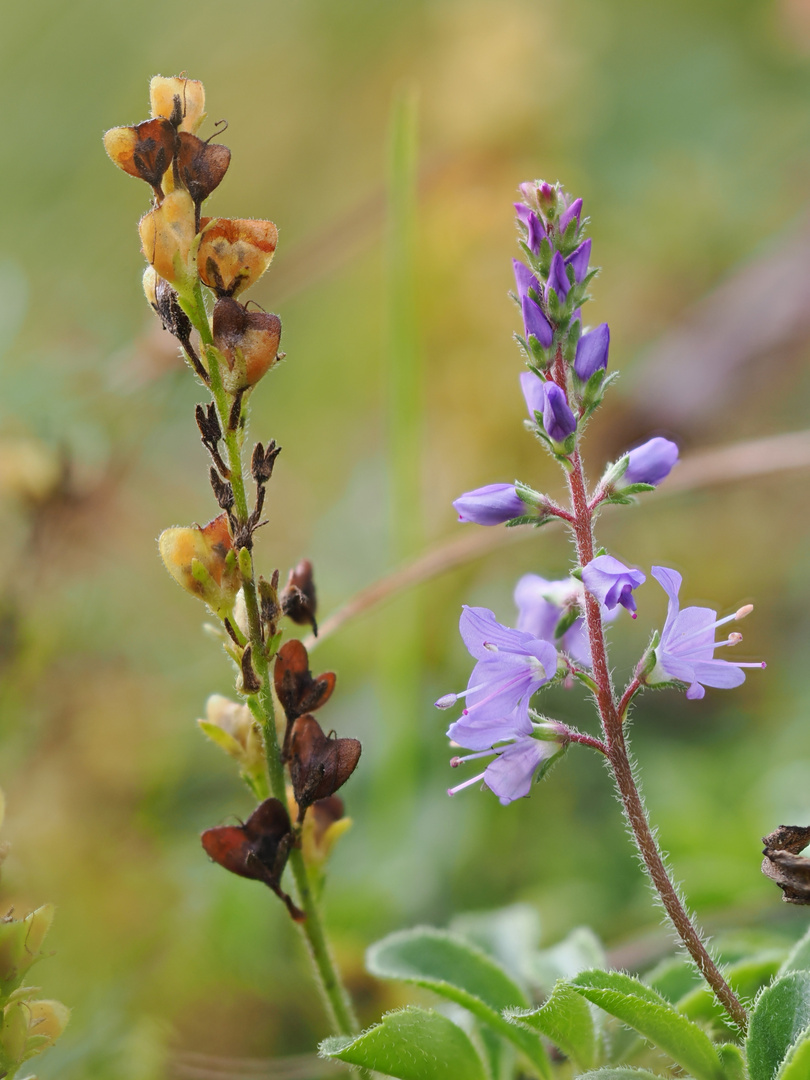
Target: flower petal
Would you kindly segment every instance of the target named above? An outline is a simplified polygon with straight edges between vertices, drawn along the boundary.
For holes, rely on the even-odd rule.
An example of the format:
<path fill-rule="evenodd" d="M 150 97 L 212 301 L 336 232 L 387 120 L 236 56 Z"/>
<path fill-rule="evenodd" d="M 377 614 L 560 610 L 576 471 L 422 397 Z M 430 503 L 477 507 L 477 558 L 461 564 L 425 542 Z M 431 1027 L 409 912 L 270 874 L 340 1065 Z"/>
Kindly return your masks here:
<path fill-rule="evenodd" d="M 508 715 L 495 720 L 475 714 L 464 716 L 449 726 L 446 736 L 460 745 L 473 751 L 482 751 L 490 748 L 497 743 L 531 734 L 533 729 L 532 724 L 526 713 L 519 709 Z"/>
<path fill-rule="evenodd" d="M 484 782 L 499 799 L 503 806 L 516 799 L 528 796 L 531 789 L 534 774 L 542 761 L 556 752 L 556 744 L 539 741 L 530 737 L 523 737 L 505 749 L 484 771 Z"/>

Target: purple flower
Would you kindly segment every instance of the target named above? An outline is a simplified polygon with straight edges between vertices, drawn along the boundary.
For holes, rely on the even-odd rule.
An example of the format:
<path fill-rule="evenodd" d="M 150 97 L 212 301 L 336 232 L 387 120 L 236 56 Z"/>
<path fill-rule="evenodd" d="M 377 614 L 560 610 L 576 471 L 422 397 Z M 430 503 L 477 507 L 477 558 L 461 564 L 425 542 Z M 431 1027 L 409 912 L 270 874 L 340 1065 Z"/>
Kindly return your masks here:
<path fill-rule="evenodd" d="M 460 621 L 460 632 L 468 651 L 477 661 L 470 677 L 467 689 L 463 693 L 445 695 L 435 704 L 440 708 L 449 708 L 461 698 L 467 698 L 462 719 L 452 726 L 457 733 L 454 737 L 465 745 L 472 745 L 457 735 L 462 730 L 479 730 L 473 725 L 485 725 L 492 722 L 503 723 L 503 717 L 516 713 L 515 723 L 522 725 L 518 730 L 523 730 L 528 717 L 529 698 L 556 674 L 557 654 L 553 645 L 530 634 L 504 626 L 497 621 L 492 611 L 482 608 L 465 606 Z"/>
<path fill-rule="evenodd" d="M 587 238 L 565 261 L 566 266 L 572 266 L 574 270 L 575 281 L 580 284 L 588 272 L 592 241 Z"/>
<path fill-rule="evenodd" d="M 513 204 L 518 219 L 527 229 L 528 227 L 529 216 L 533 214 L 534 212 L 529 206 L 522 202 L 517 202 Z"/>
<path fill-rule="evenodd" d="M 498 525 L 526 513 L 527 508 L 518 495 L 514 485 L 500 483 L 489 485 L 464 493 L 452 503 L 458 514 L 459 522 L 468 522 L 488 526 Z"/>
<path fill-rule="evenodd" d="M 534 255 L 539 255 L 542 240 L 546 238 L 547 234 L 543 224 L 538 215 L 528 206 L 523 203 L 515 203 L 514 205 L 518 218 L 527 230 L 527 245 Z"/>
<path fill-rule="evenodd" d="M 558 581 L 549 581 L 536 574 L 529 573 L 520 578 L 514 592 L 514 599 L 519 611 L 516 629 L 528 632 L 539 638 L 553 642 L 574 661 L 590 667 L 591 661 L 590 649 L 583 616 L 578 617 L 559 639 L 554 638 L 555 630 L 565 611 L 581 601 L 583 587 L 574 577 Z M 618 616 L 618 608 L 611 611 L 602 606 L 603 621 L 611 622 Z"/>
<path fill-rule="evenodd" d="M 550 439 L 556 443 L 564 443 L 567 437 L 576 430 L 577 424 L 574 415 L 568 405 L 564 392 L 554 382 L 546 382 L 544 389 L 543 427 Z"/>
<path fill-rule="evenodd" d="M 583 203 L 581 197 L 572 202 L 570 206 L 561 214 L 559 221 L 559 231 L 562 236 L 571 222 L 575 217 L 577 221 L 577 226 L 579 226 Z"/>
<path fill-rule="evenodd" d="M 532 372 L 527 371 L 520 374 L 520 382 L 522 391 L 531 420 L 535 421 L 535 413 L 543 414 L 545 399 L 545 382 Z"/>
<path fill-rule="evenodd" d="M 733 688 L 745 682 L 744 667 L 764 668 L 766 663 L 736 663 L 714 658 L 714 650 L 721 646 L 737 644 L 741 639 L 741 634 L 731 634 L 725 641 L 715 642 L 715 628 L 726 623 L 743 618 L 752 610 L 752 605 L 746 605 L 731 615 L 718 621 L 715 610 L 701 607 L 688 607 L 679 611 L 679 592 L 682 581 L 681 575 L 668 567 L 652 566 L 652 574 L 666 592 L 669 599 L 667 616 L 658 647 L 655 651 L 656 666 L 644 681 L 650 686 L 674 680 L 689 685 L 685 696 L 689 699 L 699 699 L 705 696 L 705 686 L 720 688 Z"/>
<path fill-rule="evenodd" d="M 542 290 L 541 285 L 538 279 L 526 265 L 516 259 L 513 259 L 513 267 L 518 296 L 518 299 L 522 302 L 523 298 L 527 296 L 531 287 L 539 298 L 542 294 Z"/>
<path fill-rule="evenodd" d="M 578 340 L 574 365 L 574 371 L 578 378 L 584 382 L 588 381 L 596 371 L 607 367 L 610 338 L 608 323 L 602 323 L 594 329 L 582 335 Z"/>
<path fill-rule="evenodd" d="M 640 483 L 656 486 L 667 477 L 678 460 L 679 451 L 676 443 L 661 437 L 655 437 L 629 452 L 629 464 L 619 483 L 623 486 Z"/>
<path fill-rule="evenodd" d="M 570 285 L 566 271 L 566 265 L 559 251 L 555 251 L 550 268 L 548 280 L 548 287 L 554 290 L 560 302 L 564 303 L 567 297 Z"/>
<path fill-rule="evenodd" d="M 483 772 L 448 790 L 449 796 L 482 780 L 498 798 L 502 805 L 507 805 L 512 801 L 529 795 L 535 773 L 540 764 L 555 754 L 558 748 L 556 743 L 549 741 L 540 741 L 527 735 L 516 738 L 510 745 L 452 759 L 451 765 L 457 766 L 468 760 L 495 754 L 495 758 Z"/>
<path fill-rule="evenodd" d="M 632 594 L 634 589 L 641 585 L 647 577 L 640 571 L 629 568 L 612 556 L 604 555 L 595 558 L 583 568 L 582 577 L 586 589 L 611 611 L 619 605 L 626 608 L 636 618 L 636 605 Z"/>
<path fill-rule="evenodd" d="M 525 333 L 527 340 L 532 336 L 545 348 L 550 348 L 553 338 L 553 329 L 542 310 L 536 302 L 527 295 L 522 298 L 521 304 Z"/>

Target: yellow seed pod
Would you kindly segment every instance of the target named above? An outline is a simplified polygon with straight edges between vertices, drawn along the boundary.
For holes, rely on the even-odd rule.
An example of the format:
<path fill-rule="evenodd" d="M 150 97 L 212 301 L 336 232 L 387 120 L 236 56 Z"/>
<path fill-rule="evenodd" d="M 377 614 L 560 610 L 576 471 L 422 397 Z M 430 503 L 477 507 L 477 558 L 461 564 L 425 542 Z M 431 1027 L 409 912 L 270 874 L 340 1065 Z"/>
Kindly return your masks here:
<path fill-rule="evenodd" d="M 168 571 L 182 587 L 205 602 L 213 611 L 223 617 L 231 612 L 241 581 L 226 514 L 223 513 L 205 526 L 175 527 L 164 530 L 159 539 L 160 554 Z"/>
<path fill-rule="evenodd" d="M 212 289 L 221 297 L 233 297 L 255 284 L 268 268 L 273 258 L 278 238 L 277 228 L 273 222 L 267 220 L 218 218 L 207 223 L 203 229 L 197 259 L 199 275 L 204 284 Z"/>
<path fill-rule="evenodd" d="M 53 1044 L 65 1030 L 70 1018 L 70 1009 L 58 1001 L 45 999 L 28 1002 L 29 1023 L 28 1034 L 35 1037 L 37 1042 L 37 1053 Z M 43 1038 L 48 1041 L 42 1043 Z"/>
<path fill-rule="evenodd" d="M 196 133 L 205 118 L 205 92 L 202 82 L 182 77 L 166 77 L 157 75 L 150 80 L 150 100 L 152 117 L 163 117 L 169 120 L 181 131 Z"/>
<path fill-rule="evenodd" d="M 145 215 L 138 224 L 143 254 L 158 275 L 182 293 L 190 291 L 194 287 L 195 271 L 191 255 L 196 233 L 194 201 L 186 190 L 178 189 L 167 194 L 160 206 Z"/>

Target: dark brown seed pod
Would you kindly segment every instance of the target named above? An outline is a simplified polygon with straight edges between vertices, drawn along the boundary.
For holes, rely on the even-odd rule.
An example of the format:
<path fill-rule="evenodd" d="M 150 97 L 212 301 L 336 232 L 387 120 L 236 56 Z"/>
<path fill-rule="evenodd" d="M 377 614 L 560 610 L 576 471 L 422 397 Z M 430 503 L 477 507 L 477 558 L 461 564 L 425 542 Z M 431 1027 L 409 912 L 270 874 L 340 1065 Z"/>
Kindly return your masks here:
<path fill-rule="evenodd" d="M 281 322 L 277 315 L 260 311 L 249 311 L 239 302 L 226 296 L 219 299 L 215 305 L 213 315 L 213 333 L 215 345 L 225 358 L 229 369 L 229 387 L 231 391 L 248 389 L 257 383 L 262 377 L 277 361 L 281 332 Z"/>
<path fill-rule="evenodd" d="M 162 196 L 161 180 L 174 159 L 175 131 L 168 119 L 155 118 L 133 126 L 112 128 L 103 135 L 105 148 L 112 161 L 128 174 L 146 181 L 154 190 L 159 200 Z"/>
<path fill-rule="evenodd" d="M 312 563 L 303 558 L 289 574 L 288 580 L 280 595 L 280 601 L 283 613 L 298 625 L 311 625 L 314 633 L 317 637 L 317 624 L 316 620 L 317 602 Z"/>
<path fill-rule="evenodd" d="M 244 824 L 236 826 L 219 826 L 204 831 L 201 836 L 202 845 L 210 858 L 231 872 L 243 877 L 264 882 L 284 901 L 293 920 L 304 921 L 305 915 L 294 904 L 289 896 L 280 889 L 280 882 L 293 838 L 288 811 L 278 799 L 269 798 L 259 805 Z"/>
<path fill-rule="evenodd" d="M 798 854 L 810 844 L 810 827 L 794 826 L 781 826 L 762 840 L 765 845 L 763 853 L 764 857 L 761 868 L 763 873 L 774 881 L 783 890 L 783 901 L 798 905 L 810 905 L 810 858 Z"/>
<path fill-rule="evenodd" d="M 313 678 L 309 668 L 307 650 L 300 640 L 294 639 L 283 644 L 277 654 L 274 669 L 274 682 L 276 693 L 290 723 L 303 714 L 315 711 L 328 701 L 334 689 L 336 681 L 336 673 L 328 672 Z"/>
<path fill-rule="evenodd" d="M 289 766 L 295 798 L 299 808 L 299 821 L 303 819 L 306 809 L 314 802 L 332 795 L 348 780 L 356 767 L 361 754 L 361 743 L 354 738 L 329 738 L 323 731 L 315 718 L 308 714 L 299 717 L 293 724 L 289 742 Z"/>
<path fill-rule="evenodd" d="M 178 143 L 175 158 L 175 165 L 180 182 L 189 192 L 197 207 L 213 192 L 223 179 L 230 164 L 231 154 L 229 148 L 221 144 L 205 142 L 189 132 L 180 131 L 177 136 Z"/>

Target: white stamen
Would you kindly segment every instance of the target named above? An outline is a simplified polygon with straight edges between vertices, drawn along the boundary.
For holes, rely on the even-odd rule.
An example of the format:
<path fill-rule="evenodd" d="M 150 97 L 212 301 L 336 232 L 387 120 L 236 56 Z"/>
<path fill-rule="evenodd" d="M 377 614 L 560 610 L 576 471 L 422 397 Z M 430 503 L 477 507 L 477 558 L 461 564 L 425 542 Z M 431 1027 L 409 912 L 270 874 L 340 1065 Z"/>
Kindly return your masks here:
<path fill-rule="evenodd" d="M 468 761 L 492 756 L 499 751 L 492 749 L 488 749 L 483 751 L 461 756 L 456 756 L 451 759 L 450 766 L 454 768 Z"/>
<path fill-rule="evenodd" d="M 733 646 L 739 644 L 743 639 L 743 635 L 739 633 L 731 633 L 725 641 L 715 642 L 713 647 L 718 648 L 722 646 Z"/>
<path fill-rule="evenodd" d="M 704 635 L 720 626 L 732 621 L 736 621 L 745 617 L 753 611 L 753 605 L 748 604 L 742 607 L 732 614 L 718 620 L 713 623 L 678 638 L 674 643 L 677 647 L 696 637 Z"/>
<path fill-rule="evenodd" d="M 467 780 L 453 788 L 448 789 L 447 793 L 450 797 L 454 795 L 465 788 L 483 779 L 484 774 L 483 772 Z"/>
<path fill-rule="evenodd" d="M 433 705 L 440 709 L 446 709 L 452 707 L 459 700 L 483 688 L 485 684 L 481 684 L 477 686 L 468 688 L 467 690 L 457 693 L 449 693 L 439 698 Z"/>
<path fill-rule="evenodd" d="M 499 650 L 497 645 L 491 642 L 483 641 L 483 647 L 492 652 L 498 652 Z"/>

